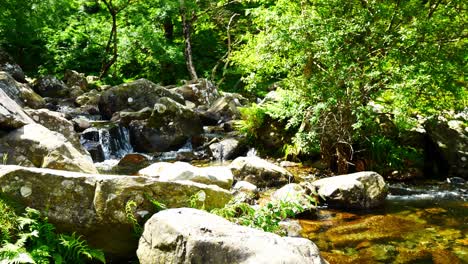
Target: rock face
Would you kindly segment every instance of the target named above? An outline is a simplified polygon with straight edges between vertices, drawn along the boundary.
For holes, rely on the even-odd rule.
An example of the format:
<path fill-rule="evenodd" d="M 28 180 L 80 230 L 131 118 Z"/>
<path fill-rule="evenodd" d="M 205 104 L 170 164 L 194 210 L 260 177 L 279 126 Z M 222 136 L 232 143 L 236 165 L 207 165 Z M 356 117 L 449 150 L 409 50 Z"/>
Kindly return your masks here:
<path fill-rule="evenodd" d="M 8 53 L 0 49 L 0 71 L 2 71 L 6 72 L 12 76 L 15 80 L 22 83 L 26 83 L 25 76 L 25 75 L 22 69 L 13 59 Z"/>
<path fill-rule="evenodd" d="M 211 151 L 214 158 L 218 160 L 231 160 L 240 156 L 246 153 L 248 149 L 247 150 L 247 146 L 243 144 L 240 140 L 233 138 L 229 138 L 221 141 L 217 143 L 211 144 L 209 147 Z"/>
<path fill-rule="evenodd" d="M 2 90 L 12 99 L 21 106 L 26 106 L 37 109 L 45 106 L 45 100 L 37 94 L 30 88 L 28 84 L 17 82 L 9 73 L 0 71 L 0 90 Z"/>
<path fill-rule="evenodd" d="M 36 92 L 43 97 L 60 98 L 64 98 L 70 95 L 71 90 L 66 84 L 55 77 L 55 76 L 48 75 L 40 78 L 35 82 L 33 87 Z"/>
<path fill-rule="evenodd" d="M 233 176 L 231 171 L 226 167 L 216 166 L 199 168 L 185 162 L 176 162 L 174 163 L 161 162 L 150 165 L 150 166 L 139 171 L 138 175 L 144 176 L 157 177 L 161 180 L 169 181 L 182 180 L 187 180 L 207 184 L 213 184 L 221 187 L 227 189 L 231 188 L 233 181 Z"/>
<path fill-rule="evenodd" d="M 188 206 L 190 197 L 200 191 L 204 191 L 206 195 L 205 204 L 207 209 L 222 207 L 230 200 L 231 196 L 228 192 L 218 187 L 184 181 L 176 182 L 166 182 L 147 177 L 96 175 L 35 168 L 25 168 L 17 166 L 0 166 L 0 184 L 2 192 L 22 204 L 42 211 L 48 218 L 60 231 L 71 232 L 76 232 L 84 236 L 92 246 L 103 249 L 111 257 L 133 257 L 137 244 L 137 239 L 132 232 L 132 226 L 126 215 L 125 210 L 128 201 L 135 201 L 134 215 L 140 220 L 145 215 L 154 212 L 154 208 L 146 197 L 150 196 L 170 207 L 179 207 Z"/>
<path fill-rule="evenodd" d="M 154 104 L 154 108 L 150 117 L 146 120 L 135 120 L 130 123 L 131 139 L 132 143 L 136 151 L 149 152 L 162 152 L 170 150 L 175 150 L 183 146 L 192 137 L 200 135 L 203 131 L 201 122 L 197 114 L 188 108 L 167 97 L 162 97 Z"/>
<path fill-rule="evenodd" d="M 143 235 L 140 239 L 137 255 L 141 264 L 171 263 L 175 264 L 192 263 L 206 264 L 231 263 L 241 264 L 246 263 L 280 263 L 284 264 L 295 263 L 323 264 L 328 263 L 322 259 L 316 245 L 307 239 L 283 237 L 255 229 L 236 225 L 218 216 L 202 211 L 186 208 L 167 210 L 157 213 L 146 223 Z"/>
<path fill-rule="evenodd" d="M 235 159 L 229 166 L 233 173 L 236 180 L 241 180 L 249 182 L 261 188 L 264 187 L 271 187 L 284 185 L 293 180 L 294 178 L 292 174 L 283 168 L 269 162 L 260 158 L 254 156 L 252 157 L 240 157 Z"/>
<path fill-rule="evenodd" d="M 23 126 L 29 123 L 35 123 L 22 109 L 18 104 L 14 101 L 0 88 L 0 130 L 9 130 L 18 128 Z"/>
<path fill-rule="evenodd" d="M 434 172 L 444 176 L 448 175 L 462 177 L 468 179 L 468 119 L 461 118 L 458 120 L 455 119 L 449 120 L 439 117 L 439 118 L 427 121 L 424 126 L 426 130 L 430 143 L 434 147 L 425 163 L 432 165 L 439 165 L 439 168 Z M 435 170 L 431 168 L 433 172 Z"/>
<path fill-rule="evenodd" d="M 41 125 L 32 123 L 12 131 L 0 139 L 0 149 L 7 150 L 9 159 L 13 159 L 10 163 L 39 167 L 91 173 L 98 173 L 90 157 L 81 153 L 61 133 L 53 132 Z"/>
<path fill-rule="evenodd" d="M 315 181 L 311 185 L 316 188 L 318 194 L 323 197 L 330 207 L 363 209 L 367 209 L 379 206 L 383 203 L 387 195 L 387 186 L 382 176 L 375 172 L 364 171 L 347 175 L 336 176 L 322 179 Z"/>
<path fill-rule="evenodd" d="M 161 86 L 155 84 L 145 79 L 140 79 L 135 81 L 115 86 L 102 93 L 99 103 L 99 108 L 103 116 L 108 119 L 112 118 L 113 113 L 124 110 L 137 111 L 146 107 L 153 107 L 159 98 L 163 97 L 167 97 L 179 103 L 184 104 L 184 100 L 182 96 Z"/>

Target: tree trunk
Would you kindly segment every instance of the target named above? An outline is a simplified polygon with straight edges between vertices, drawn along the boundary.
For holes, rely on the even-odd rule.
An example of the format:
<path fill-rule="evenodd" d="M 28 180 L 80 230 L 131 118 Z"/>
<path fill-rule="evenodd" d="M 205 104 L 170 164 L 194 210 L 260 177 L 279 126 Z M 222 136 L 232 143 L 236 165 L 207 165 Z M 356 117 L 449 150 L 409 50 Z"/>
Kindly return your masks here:
<path fill-rule="evenodd" d="M 118 55 L 118 45 L 117 40 L 118 42 L 117 33 L 117 13 L 114 11 L 109 10 L 111 14 L 112 18 L 112 27 L 111 32 L 106 48 L 106 56 L 110 51 L 112 45 L 112 57 L 108 62 L 106 57 L 105 56 L 102 63 L 101 72 L 99 78 L 101 79 L 106 75 L 113 64 L 117 61 Z"/>
<path fill-rule="evenodd" d="M 196 80 L 198 79 L 196 71 L 193 62 L 192 56 L 191 37 L 191 32 L 192 22 L 188 20 L 187 19 L 187 14 L 185 8 L 181 8 L 181 13 L 183 32 L 185 46 L 184 48 L 184 52 L 186 63 L 187 69 L 191 80 Z"/>

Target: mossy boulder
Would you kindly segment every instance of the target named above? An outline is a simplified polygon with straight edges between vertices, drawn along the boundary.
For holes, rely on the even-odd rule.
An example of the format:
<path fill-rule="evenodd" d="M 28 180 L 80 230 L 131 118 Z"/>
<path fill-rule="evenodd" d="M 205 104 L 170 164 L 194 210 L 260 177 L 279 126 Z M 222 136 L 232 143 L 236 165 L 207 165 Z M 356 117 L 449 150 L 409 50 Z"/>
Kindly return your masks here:
<path fill-rule="evenodd" d="M 76 232 L 84 237 L 92 246 L 103 249 L 108 257 L 116 259 L 117 263 L 124 263 L 117 261 L 133 256 L 137 246 L 138 238 L 133 232 L 133 226 L 125 210 L 127 203 L 132 200 L 135 204 L 130 213 L 141 223 L 149 216 L 156 211 L 147 197 L 151 197 L 165 204 L 170 208 L 189 206 L 190 197 L 201 191 L 205 193 L 205 206 L 207 210 L 222 207 L 232 198 L 229 192 L 218 187 L 185 181 L 168 182 L 149 177 L 120 176 L 87 174 L 46 169 L 30 168 L 15 166 L 0 166 L 0 184 L 2 193 L 22 204 L 39 210 L 47 216 L 50 222 L 54 223 L 60 232 Z"/>
<path fill-rule="evenodd" d="M 179 103 L 184 104 L 184 100 L 182 96 L 176 93 L 145 79 L 140 79 L 135 81 L 111 87 L 102 93 L 99 102 L 99 108 L 102 114 L 105 118 L 110 119 L 114 113 L 123 110 L 134 111 L 138 111 L 146 107 L 153 107 L 156 102 L 162 97 L 168 97 Z"/>

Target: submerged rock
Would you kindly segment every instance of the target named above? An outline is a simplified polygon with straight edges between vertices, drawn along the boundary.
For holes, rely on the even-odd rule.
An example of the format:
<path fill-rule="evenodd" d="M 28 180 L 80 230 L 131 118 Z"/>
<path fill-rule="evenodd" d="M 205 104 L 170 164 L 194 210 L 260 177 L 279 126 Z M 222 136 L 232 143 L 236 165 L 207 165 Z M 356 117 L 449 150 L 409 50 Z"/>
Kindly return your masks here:
<path fill-rule="evenodd" d="M 33 166 L 41 168 L 48 168 L 81 172 L 92 173 L 98 173 L 92 162 L 91 157 L 82 153 L 74 147 L 72 143 L 61 134 L 50 130 L 39 124 L 32 123 L 12 131 L 0 139 L 0 149 L 6 149 L 9 159 L 9 164 L 19 164 L 29 166 Z"/>
<path fill-rule="evenodd" d="M 207 184 L 214 184 L 226 189 L 231 188 L 233 181 L 233 176 L 231 171 L 226 167 L 219 166 L 207 167 L 197 167 L 185 162 L 178 162 L 172 163 L 164 162 L 161 162 L 150 165 L 149 167 L 140 170 L 138 174 L 142 176 L 157 177 L 161 180 L 169 181 L 186 180 Z"/>
<path fill-rule="evenodd" d="M 261 188 L 264 187 L 270 187 L 281 186 L 286 184 L 294 180 L 294 176 L 289 172 L 285 169 L 267 161 L 255 156 L 250 157 L 240 157 L 235 159 L 229 166 L 233 173 L 236 180 L 241 180 L 249 182 Z"/>
<path fill-rule="evenodd" d="M 136 204 L 133 210 L 134 217 L 141 221 L 144 216 L 155 212 L 155 209 L 147 197 L 151 197 L 163 203 L 170 208 L 189 206 L 190 197 L 201 191 L 205 193 L 204 208 L 210 209 L 223 207 L 231 198 L 229 192 L 218 187 L 185 181 L 167 182 L 148 177 L 96 175 L 46 169 L 28 168 L 16 166 L 0 166 L 0 184 L 2 193 L 23 205 L 31 207 L 41 211 L 47 216 L 50 222 L 54 223 L 60 232 L 76 232 L 81 235 L 94 247 L 102 249 L 111 258 L 119 258 L 124 259 L 133 257 L 137 246 L 137 238 L 133 232 L 132 223 L 128 218 L 128 211 L 126 214 L 126 205 L 130 200 Z"/>
<path fill-rule="evenodd" d="M 308 239 L 299 238 L 281 237 L 275 234 L 265 232 L 255 229 L 234 224 L 220 217 L 203 211 L 187 208 L 167 210 L 157 213 L 146 223 L 143 235 L 140 239 L 137 255 L 141 264 L 166 263 L 198 263 L 202 264 L 234 263 L 238 264 L 245 263 L 280 263 L 284 264 L 291 263 L 300 263 L 323 264 L 328 263 L 321 258 L 318 247 Z"/>
<path fill-rule="evenodd" d="M 345 175 L 337 176 L 322 179 L 312 182 L 312 186 L 316 188 L 319 196 L 323 197 L 330 207 L 352 208 L 361 209 L 366 209 L 380 206 L 384 201 L 387 195 L 387 186 L 382 176 L 375 172 L 367 171 Z"/>

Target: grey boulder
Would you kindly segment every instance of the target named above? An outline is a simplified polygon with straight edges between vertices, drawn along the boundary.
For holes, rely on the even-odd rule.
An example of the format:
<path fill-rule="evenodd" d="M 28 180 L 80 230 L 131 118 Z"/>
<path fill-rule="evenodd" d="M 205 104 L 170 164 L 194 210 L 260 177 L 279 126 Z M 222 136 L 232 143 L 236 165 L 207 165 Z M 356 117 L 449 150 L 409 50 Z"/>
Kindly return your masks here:
<path fill-rule="evenodd" d="M 151 264 L 164 263 L 183 264 L 187 263 L 202 264 L 234 263 L 239 264 L 249 263 L 256 264 L 266 263 L 271 264 L 295 264 L 299 263 L 320 264 L 328 263 L 321 258 L 318 247 L 309 240 L 302 238 L 281 237 L 277 235 L 259 230 L 234 224 L 218 216 L 199 210 L 187 208 L 181 208 L 162 211 L 152 216 L 145 225 L 144 232 L 140 240 L 137 255 L 141 264 Z"/>

